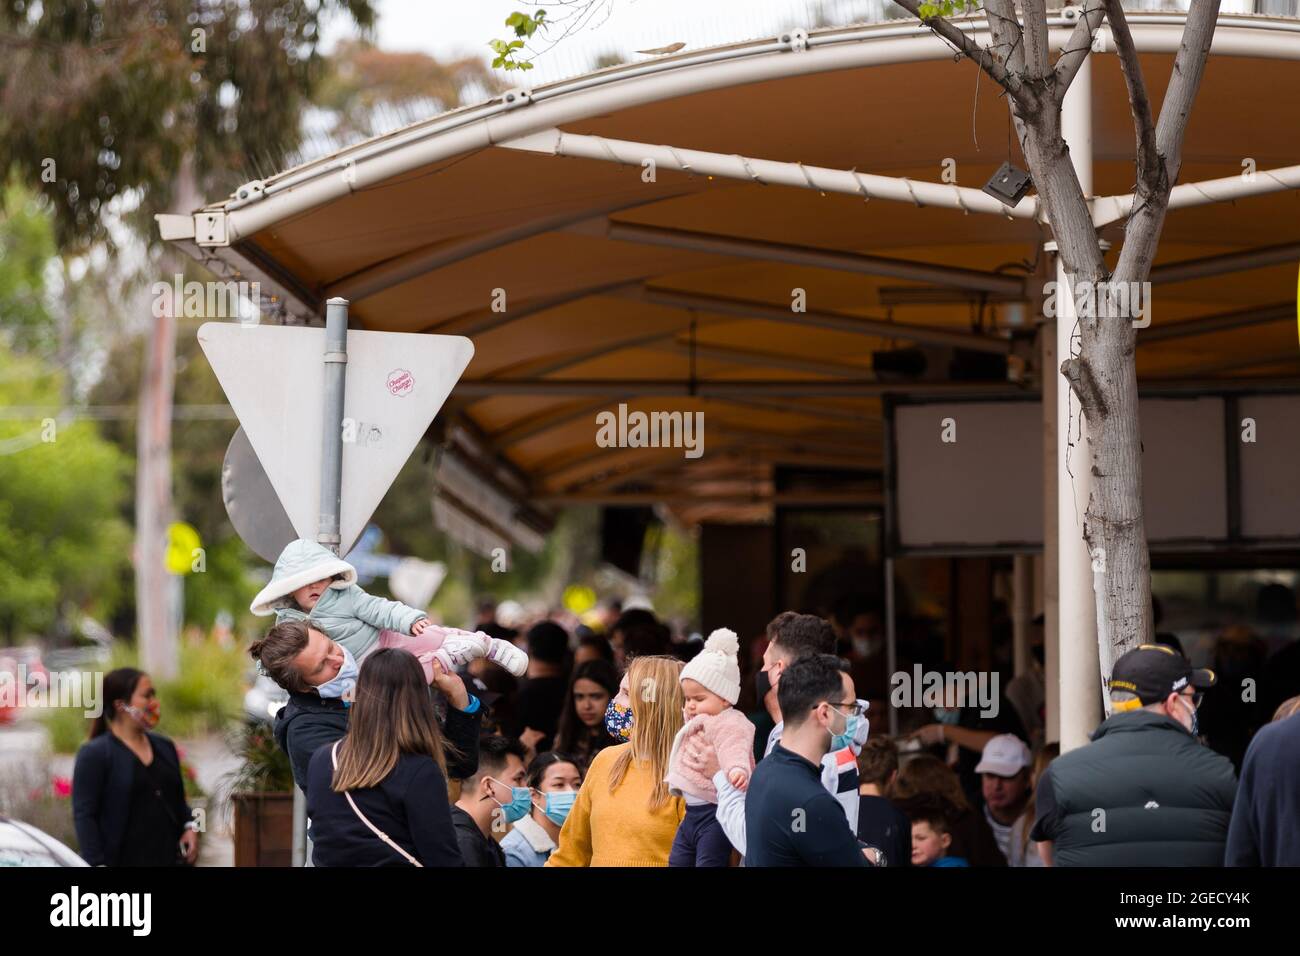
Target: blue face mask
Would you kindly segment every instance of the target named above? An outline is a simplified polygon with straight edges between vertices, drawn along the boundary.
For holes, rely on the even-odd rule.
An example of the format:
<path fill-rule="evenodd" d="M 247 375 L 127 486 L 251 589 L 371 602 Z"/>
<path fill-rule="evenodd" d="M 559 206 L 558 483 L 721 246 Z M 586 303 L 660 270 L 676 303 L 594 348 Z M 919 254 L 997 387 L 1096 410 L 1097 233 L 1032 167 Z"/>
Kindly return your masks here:
<path fill-rule="evenodd" d="M 353 655 L 347 648 L 339 645 L 344 655 L 344 662 L 337 675 L 329 681 L 316 687 L 317 692 L 321 698 L 336 698 L 343 697 L 354 689 L 359 672 L 359 668 Z M 345 701 L 345 705 L 350 706 L 350 702 Z"/>
<path fill-rule="evenodd" d="M 577 797 L 577 791 L 553 791 L 545 794 L 544 814 L 553 822 L 558 825 L 563 825 Z"/>
<path fill-rule="evenodd" d="M 941 724 L 952 726 L 959 724 L 961 714 L 959 708 L 934 708 L 934 713 L 936 721 Z"/>
<path fill-rule="evenodd" d="M 514 823 L 526 816 L 532 810 L 531 791 L 528 787 L 511 787 L 512 796 L 511 803 L 503 804 L 493 799 L 501 808 L 504 820 L 508 823 Z M 488 778 L 504 787 L 504 783 L 494 778 Z"/>
<path fill-rule="evenodd" d="M 832 752 L 848 748 L 853 740 L 861 718 L 856 713 L 845 716 L 846 721 L 844 733 L 832 734 L 830 750 Z M 841 713 L 837 709 L 832 708 L 837 713 Z"/>

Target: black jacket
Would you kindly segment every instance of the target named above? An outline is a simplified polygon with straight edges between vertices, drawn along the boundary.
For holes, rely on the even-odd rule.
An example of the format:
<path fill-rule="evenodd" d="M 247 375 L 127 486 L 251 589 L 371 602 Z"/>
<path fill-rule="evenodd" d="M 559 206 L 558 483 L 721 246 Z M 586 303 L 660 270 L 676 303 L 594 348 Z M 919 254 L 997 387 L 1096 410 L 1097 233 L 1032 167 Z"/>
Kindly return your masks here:
<path fill-rule="evenodd" d="M 451 809 L 451 816 L 456 838 L 465 867 L 505 867 L 506 863 L 504 853 L 496 840 L 484 835 L 469 813 L 454 805 Z"/>
<path fill-rule="evenodd" d="M 749 867 L 824 866 L 867 866 L 855 833 L 849 826 L 843 807 L 821 782 L 821 767 L 778 744 L 756 767 L 745 795 L 746 844 L 745 866 Z"/>
<path fill-rule="evenodd" d="M 118 864 L 130 812 L 130 799 L 137 758 L 132 751 L 111 732 L 106 732 L 81 745 L 75 758 L 72 793 L 74 823 L 81 857 L 92 866 Z M 174 743 L 161 735 L 147 732 L 156 761 L 160 761 L 168 786 L 164 795 L 176 821 L 176 837 L 178 841 L 192 816 L 185 798 L 179 758 Z"/>
<path fill-rule="evenodd" d="M 426 867 L 463 866 L 451 818 L 446 779 L 434 760 L 426 755 L 402 754 L 394 768 L 377 787 L 350 791 L 353 801 L 370 822 Z M 321 746 L 309 761 L 307 801 L 314 865 L 324 867 L 410 866 L 410 862 L 367 827 L 349 804 L 346 795 L 332 791 L 332 743 Z"/>
<path fill-rule="evenodd" d="M 858 827 L 857 834 L 859 841 L 879 848 L 885 853 L 887 867 L 911 867 L 911 825 L 909 819 L 886 798 L 872 795 L 861 795 L 859 799 Z"/>
<path fill-rule="evenodd" d="M 1221 866 L 1237 782 L 1230 761 L 1199 743 L 1180 723 L 1164 715 L 1140 709 L 1114 715 L 1102 723 L 1092 736 L 1092 743 L 1058 757 L 1041 776 L 1035 792 L 1037 817 L 1031 838 L 1051 841 L 1054 866 Z"/>
<path fill-rule="evenodd" d="M 1228 866 L 1300 866 L 1300 820 L 1296 817 L 1300 804 L 1300 716 L 1293 715 L 1281 721 L 1267 725 L 1259 730 L 1245 755 L 1240 784 L 1228 834 L 1225 862 Z"/>
<path fill-rule="evenodd" d="M 322 699 L 317 693 L 291 693 L 288 703 L 277 712 L 273 728 L 276 741 L 289 757 L 295 782 L 305 793 L 312 756 L 323 745 L 341 739 L 348 730 L 348 710 L 339 698 Z M 482 706 L 469 715 L 448 706 L 443 728 L 447 742 L 456 752 L 449 750 L 447 754 L 448 775 L 451 779 L 464 779 L 476 773 L 478 762 L 478 745 Z"/>

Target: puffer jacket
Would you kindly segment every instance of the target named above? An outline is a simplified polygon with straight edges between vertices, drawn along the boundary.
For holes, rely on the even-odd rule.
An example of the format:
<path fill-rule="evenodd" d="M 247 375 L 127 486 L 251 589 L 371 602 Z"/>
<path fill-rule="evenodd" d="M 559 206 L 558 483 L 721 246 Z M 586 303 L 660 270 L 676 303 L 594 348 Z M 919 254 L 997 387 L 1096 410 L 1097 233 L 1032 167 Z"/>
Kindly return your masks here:
<path fill-rule="evenodd" d="M 271 581 L 253 601 L 250 610 L 257 615 L 275 615 L 277 624 L 289 620 L 306 621 L 346 648 L 359 660 L 375 645 L 382 629 L 407 634 L 418 620 L 427 616 L 424 612 L 401 603 L 369 595 L 357 585 L 355 569 L 322 545 L 306 539 L 299 539 L 287 545 L 277 560 Z M 310 612 L 303 612 L 293 601 L 292 592 L 307 585 L 328 578 L 335 578 Z"/>
<path fill-rule="evenodd" d="M 1222 866 L 1237 782 L 1231 761 L 1199 743 L 1177 720 L 1142 709 L 1113 715 L 1097 728 L 1090 744 L 1058 757 L 1044 772 L 1036 788 L 1037 817 L 1032 839 L 1052 841 L 1053 866 Z"/>
<path fill-rule="evenodd" d="M 751 773 L 754 769 L 753 750 L 755 727 L 744 714 L 733 706 L 716 715 L 699 714 L 687 722 L 675 737 L 670 756 L 668 773 L 665 779 L 673 796 L 689 795 L 717 803 L 717 792 L 711 778 L 703 772 L 687 766 L 681 758 L 682 746 L 687 739 L 696 735 L 713 746 L 718 758 L 719 768 L 724 774 L 737 766 Z"/>

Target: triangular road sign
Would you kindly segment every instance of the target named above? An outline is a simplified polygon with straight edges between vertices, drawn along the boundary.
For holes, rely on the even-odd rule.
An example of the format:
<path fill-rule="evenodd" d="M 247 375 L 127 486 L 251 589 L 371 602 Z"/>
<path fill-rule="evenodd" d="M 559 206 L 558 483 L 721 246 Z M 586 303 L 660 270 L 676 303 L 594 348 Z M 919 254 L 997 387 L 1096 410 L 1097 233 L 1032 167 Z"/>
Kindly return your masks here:
<path fill-rule="evenodd" d="M 324 328 L 207 322 L 198 329 L 199 341 L 299 537 L 315 540 L 318 530 L 326 332 Z M 340 554 L 347 554 L 474 355 L 473 342 L 462 336 L 348 331 L 344 402 Z"/>

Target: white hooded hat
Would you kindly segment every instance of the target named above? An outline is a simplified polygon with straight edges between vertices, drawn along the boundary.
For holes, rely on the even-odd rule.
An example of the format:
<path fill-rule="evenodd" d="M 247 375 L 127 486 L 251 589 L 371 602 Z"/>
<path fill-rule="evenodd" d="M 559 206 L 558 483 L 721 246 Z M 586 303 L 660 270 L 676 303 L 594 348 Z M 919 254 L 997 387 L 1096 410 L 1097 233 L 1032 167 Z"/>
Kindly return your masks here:
<path fill-rule="evenodd" d="M 295 590 L 318 581 L 341 576 L 329 585 L 339 590 L 356 583 L 357 576 L 354 568 L 323 545 L 306 539 L 299 539 L 288 543 L 276 562 L 271 580 L 254 599 L 250 607 L 251 613 L 261 616 L 273 615 L 277 608 L 285 606 L 285 602 Z"/>

